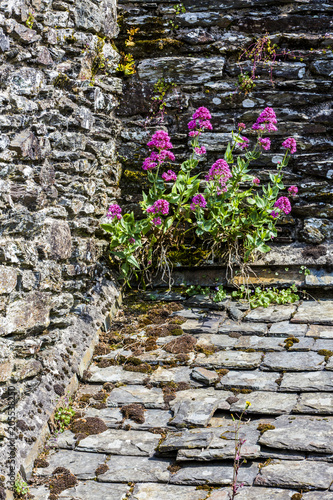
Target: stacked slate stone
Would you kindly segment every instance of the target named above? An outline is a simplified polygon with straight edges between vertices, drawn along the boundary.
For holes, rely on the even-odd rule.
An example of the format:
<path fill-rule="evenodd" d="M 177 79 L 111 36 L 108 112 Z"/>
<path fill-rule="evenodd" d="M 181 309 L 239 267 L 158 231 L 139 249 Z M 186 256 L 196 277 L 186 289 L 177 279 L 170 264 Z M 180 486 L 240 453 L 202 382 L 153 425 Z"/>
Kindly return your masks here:
<path fill-rule="evenodd" d="M 110 334 L 115 339 L 122 339 L 123 346 L 115 346 L 105 354 L 107 333 L 97 347 L 93 362 L 85 373 L 74 403 L 77 413 L 69 429 L 48 442 L 52 450 L 38 458 L 30 490 L 37 500 L 44 499 L 57 488 L 59 498 L 88 500 L 102 497 L 106 500 L 169 500 L 173 498 L 190 499 L 230 500 L 237 420 L 244 408 L 249 407 L 242 419 L 238 436 L 242 441 L 240 467 L 237 486 L 240 500 L 332 500 L 333 408 L 333 302 L 328 300 L 248 310 L 244 303 L 232 304 L 227 300 L 216 309 L 209 309 L 206 302 L 191 308 L 188 302 L 165 315 L 166 305 L 161 305 L 161 317 L 142 328 L 141 323 L 120 315 L 115 325 L 118 335 Z M 233 318 L 236 307 L 239 313 L 237 322 Z"/>
<path fill-rule="evenodd" d="M 0 190 L 1 194 L 0 253 L 0 354 L 1 433 L 8 437 L 6 427 L 9 399 L 8 386 L 15 385 L 17 404 L 15 412 L 18 423 L 14 437 L 16 451 L 15 466 L 32 470 L 30 452 L 34 457 L 47 428 L 47 421 L 59 398 L 70 384 L 75 382 L 75 375 L 102 322 L 114 303 L 118 292 L 107 268 L 97 261 L 105 254 L 108 244 L 99 228 L 99 221 L 105 215 L 110 200 L 119 194 L 118 181 L 120 171 L 116 160 L 115 141 L 118 125 L 111 114 L 118 103 L 117 93 L 121 92 L 121 80 L 114 76 L 120 55 L 112 47 L 111 38 L 117 35 L 116 2 L 109 0 L 97 5 L 89 0 L 77 1 L 32 2 L 16 0 L 0 2 Z M 9 471 L 7 440 L 1 442 L 1 477 Z M 112 75 L 97 74 L 96 61 L 102 61 Z"/>
<path fill-rule="evenodd" d="M 333 235 L 332 216 L 332 126 L 333 122 L 332 107 L 333 43 L 331 27 L 332 9 L 331 2 L 255 0 L 249 2 L 224 0 L 218 2 L 184 0 L 181 5 L 160 0 L 153 2 L 119 0 L 119 22 L 121 29 L 117 44 L 124 52 L 133 54 L 137 72 L 125 80 L 123 97 L 117 113 L 123 120 L 122 143 L 119 149 L 124 167 L 122 186 L 122 202 L 130 210 L 137 210 L 137 202 L 140 198 L 138 182 L 144 185 L 146 174 L 140 169 L 147 150 L 145 146 L 152 131 L 159 127 L 166 127 L 171 137 L 178 164 L 185 160 L 188 150 L 187 124 L 194 110 L 201 106 L 207 107 L 213 115 L 213 131 L 203 135 L 202 141 L 208 152 L 201 164 L 206 171 L 224 152 L 232 129 L 237 131 L 237 122 L 243 122 L 251 126 L 261 111 L 268 106 L 273 107 L 278 117 L 278 132 L 273 134 L 272 148 L 255 163 L 253 173 L 264 183 L 282 156 L 281 142 L 290 135 L 297 139 L 298 149 L 286 171 L 286 186 L 297 185 L 300 189 L 291 214 L 283 220 L 277 240 L 278 250 L 273 257 L 269 255 L 259 262 L 310 264 L 321 258 L 320 264 L 329 263 L 328 247 Z M 238 65 L 238 57 L 255 41 L 267 34 L 277 46 L 275 64 L 257 64 L 255 86 L 248 94 L 239 91 L 238 80 L 239 72 L 251 74 L 253 63 L 244 56 Z M 150 100 L 162 94 L 154 89 L 154 84 L 164 78 L 165 111 L 163 122 L 157 106 L 163 101 Z M 125 44 L 130 28 L 138 28 L 130 46 Z M 304 247 L 319 246 L 313 255 L 301 252 Z M 147 121 L 147 112 L 151 107 L 151 111 Z M 243 133 L 251 139 L 252 134 Z"/>

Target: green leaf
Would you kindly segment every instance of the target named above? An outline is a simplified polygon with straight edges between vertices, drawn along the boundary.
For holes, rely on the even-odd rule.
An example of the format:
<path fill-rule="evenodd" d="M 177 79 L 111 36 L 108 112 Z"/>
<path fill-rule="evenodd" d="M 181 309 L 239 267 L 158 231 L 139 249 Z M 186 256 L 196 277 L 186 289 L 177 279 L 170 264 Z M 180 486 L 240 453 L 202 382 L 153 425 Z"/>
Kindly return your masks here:
<path fill-rule="evenodd" d="M 127 260 L 127 262 L 131 264 L 133 266 L 139 269 L 140 269 L 140 265 L 139 264 L 133 255 L 129 255 L 131 256 L 128 256 L 126 260 Z"/>
<path fill-rule="evenodd" d="M 115 228 L 114 224 L 107 223 L 99 225 L 107 232 L 115 232 Z"/>
<path fill-rule="evenodd" d="M 267 245 L 266 245 L 263 243 L 261 244 L 256 248 L 259 252 L 263 253 L 267 253 L 272 249 Z"/>

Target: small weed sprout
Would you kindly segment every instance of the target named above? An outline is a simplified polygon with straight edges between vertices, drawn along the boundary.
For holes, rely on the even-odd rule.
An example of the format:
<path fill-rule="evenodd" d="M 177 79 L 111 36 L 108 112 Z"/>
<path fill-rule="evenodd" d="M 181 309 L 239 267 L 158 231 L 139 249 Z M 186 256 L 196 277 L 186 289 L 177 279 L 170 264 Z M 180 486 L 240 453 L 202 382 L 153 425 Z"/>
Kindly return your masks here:
<path fill-rule="evenodd" d="M 32 29 L 32 28 L 34 24 L 35 20 L 34 16 L 32 12 L 29 12 L 28 17 L 25 23 L 28 28 L 31 29 Z"/>
<path fill-rule="evenodd" d="M 75 411 L 72 406 L 72 402 L 71 398 L 66 396 L 65 401 L 66 406 L 61 407 L 55 412 L 54 419 L 58 432 L 63 433 L 69 425 L 74 415 L 75 415 Z"/>
<path fill-rule="evenodd" d="M 20 475 L 19 474 L 17 478 L 15 481 L 14 486 L 14 490 L 15 498 L 20 499 L 24 499 L 28 498 L 29 490 L 29 488 L 26 482 L 22 479 Z"/>
<path fill-rule="evenodd" d="M 246 463 L 246 460 L 241 458 L 241 449 L 246 440 L 239 437 L 239 435 L 243 417 L 246 413 L 251 404 L 249 401 L 246 401 L 244 409 L 237 420 L 234 416 L 235 415 L 231 415 L 235 426 L 235 447 L 233 468 L 232 491 L 229 495 L 229 500 L 234 500 L 237 495 L 239 491 L 244 485 L 244 483 L 238 484 L 238 478 L 239 470 L 242 464 Z"/>

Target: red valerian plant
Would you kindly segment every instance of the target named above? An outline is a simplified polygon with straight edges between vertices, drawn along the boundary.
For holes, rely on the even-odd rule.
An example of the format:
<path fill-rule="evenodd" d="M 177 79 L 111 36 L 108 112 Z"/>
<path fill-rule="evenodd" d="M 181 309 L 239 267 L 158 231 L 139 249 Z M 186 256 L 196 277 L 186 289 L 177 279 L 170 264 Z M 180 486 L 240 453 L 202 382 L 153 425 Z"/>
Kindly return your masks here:
<path fill-rule="evenodd" d="M 205 249 L 206 258 L 226 259 L 229 265 L 238 264 L 245 273 L 249 260 L 258 252 L 268 252 L 270 248 L 268 243 L 277 236 L 276 224 L 281 215 L 290 214 L 291 206 L 288 196 L 279 196 L 280 191 L 285 189 L 283 182 L 283 170 L 292 154 L 297 150 L 295 138 L 287 138 L 282 145 L 286 150 L 283 160 L 278 164 L 276 173 L 270 173 L 270 181 L 265 187 L 260 180 L 249 173 L 250 162 L 259 158 L 263 150 L 270 150 L 271 139 L 262 135 L 277 131 L 277 120 L 274 110 L 268 107 L 263 110 L 251 128 L 257 132 L 256 142 L 250 150 L 250 140 L 240 134 L 247 128 L 245 124 L 239 122 L 237 134 L 232 132 L 232 141 L 228 144 L 223 158 L 219 158 L 209 169 L 203 179 L 200 173 L 192 175 L 206 151 L 199 140 L 206 130 L 212 130 L 211 115 L 207 108 L 201 106 L 194 113 L 188 127 L 192 150 L 191 157 L 182 163 L 178 172 L 169 169 L 171 161 L 175 160 L 169 135 L 165 130 L 156 130 L 148 144 L 150 151 L 141 168 L 146 171 L 150 187 L 148 193 L 143 192 L 141 205 L 142 217 L 137 221 L 132 213 L 122 215 L 122 209 L 116 204 L 110 205 L 108 215 L 110 222 L 102 225 L 103 229 L 111 234 L 111 247 L 112 259 L 120 264 L 122 276 L 128 281 L 133 272 L 149 279 L 151 272 L 162 272 L 162 278 L 170 278 L 172 266 L 169 254 L 181 247 L 191 249 L 194 245 Z M 295 196 L 298 191 L 296 185 L 288 189 L 290 195 Z M 235 149 L 240 152 L 236 158 Z"/>

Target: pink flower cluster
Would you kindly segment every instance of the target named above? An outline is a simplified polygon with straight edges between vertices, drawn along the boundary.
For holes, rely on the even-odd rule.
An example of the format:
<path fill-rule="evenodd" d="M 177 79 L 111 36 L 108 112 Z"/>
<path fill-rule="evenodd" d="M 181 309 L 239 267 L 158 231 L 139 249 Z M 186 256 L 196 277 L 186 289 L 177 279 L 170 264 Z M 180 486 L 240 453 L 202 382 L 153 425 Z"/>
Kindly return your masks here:
<path fill-rule="evenodd" d="M 254 183 L 252 184 L 259 185 L 260 185 L 260 179 L 258 178 L 254 178 L 252 182 Z"/>
<path fill-rule="evenodd" d="M 195 147 L 194 149 L 196 154 L 200 156 L 201 155 L 207 154 L 206 153 L 206 148 L 203 146 L 199 147 Z"/>
<path fill-rule="evenodd" d="M 277 127 L 275 125 L 277 122 L 276 116 L 274 110 L 270 107 L 266 107 L 261 113 L 252 127 L 253 130 L 259 130 L 263 131 L 272 132 L 277 131 Z"/>
<path fill-rule="evenodd" d="M 122 213 L 122 211 L 121 207 L 117 204 L 111 204 L 109 207 L 108 214 L 107 212 L 107 217 L 111 218 L 112 220 L 116 218 L 118 219 L 118 220 L 122 218 L 121 211 Z"/>
<path fill-rule="evenodd" d="M 278 208 L 286 214 L 289 214 L 291 211 L 291 206 L 290 202 L 288 198 L 282 196 L 274 203 L 274 207 L 276 207 Z"/>
<path fill-rule="evenodd" d="M 218 190 L 218 194 L 221 194 L 222 191 L 227 191 L 226 186 L 228 179 L 232 177 L 232 174 L 229 167 L 228 163 L 223 159 L 218 159 L 212 166 L 209 170 L 208 175 L 205 176 L 206 181 L 211 181 L 218 180 L 220 185 L 222 189 Z"/>
<path fill-rule="evenodd" d="M 288 192 L 289 192 L 291 196 L 293 196 L 297 195 L 298 191 L 298 190 L 297 186 L 293 185 L 288 188 Z"/>
<path fill-rule="evenodd" d="M 242 148 L 240 149 L 246 149 L 249 145 L 249 141 L 250 143 L 249 139 L 243 136 L 240 136 L 241 138 L 244 142 L 237 142 L 236 140 L 237 144 Z"/>
<path fill-rule="evenodd" d="M 153 205 L 147 208 L 147 211 L 148 213 L 157 214 L 167 215 L 169 212 L 169 203 L 168 201 L 163 199 L 158 199 L 160 200 L 155 201 Z"/>
<path fill-rule="evenodd" d="M 258 140 L 264 150 L 269 150 L 271 145 L 271 142 L 269 138 L 259 138 Z"/>
<path fill-rule="evenodd" d="M 246 129 L 246 125 L 242 122 L 241 122 L 239 123 L 238 124 L 238 128 L 241 132 L 241 130 L 245 130 Z"/>
<path fill-rule="evenodd" d="M 157 130 L 153 135 L 151 139 L 147 144 L 147 145 L 150 149 L 155 148 L 159 150 L 166 150 L 174 148 L 170 140 L 168 133 L 163 130 Z"/>
<path fill-rule="evenodd" d="M 162 177 L 166 182 L 171 181 L 175 181 L 177 180 L 177 176 L 175 172 L 171 170 L 167 170 L 169 171 L 163 173 L 162 176 Z"/>
<path fill-rule="evenodd" d="M 282 146 L 286 149 L 290 149 L 290 154 L 294 154 L 296 151 L 297 150 L 296 145 L 296 141 L 294 138 L 288 137 L 282 144 Z"/>
<path fill-rule="evenodd" d="M 202 194 L 198 194 L 192 198 L 192 202 L 190 206 L 191 210 L 194 210 L 199 207 L 204 208 L 206 207 L 207 203 L 203 195 Z"/>
<path fill-rule="evenodd" d="M 152 219 L 152 224 L 156 226 L 160 226 L 162 224 L 162 220 L 161 217 L 157 217 Z"/>
<path fill-rule="evenodd" d="M 162 164 L 167 159 L 172 161 L 176 160 L 174 154 L 169 150 L 173 147 L 169 135 L 164 130 L 159 130 L 154 133 L 151 139 L 147 144 L 149 148 L 156 148 L 159 152 L 153 151 L 151 152 L 150 156 L 145 159 L 142 166 L 143 170 L 150 170 Z"/>
<path fill-rule="evenodd" d="M 208 109 L 204 107 L 199 107 L 192 116 L 192 120 L 188 124 L 188 129 L 190 130 L 189 135 L 193 137 L 199 136 L 202 130 L 212 130 L 213 128 L 210 121 L 211 119 L 211 115 Z"/>

